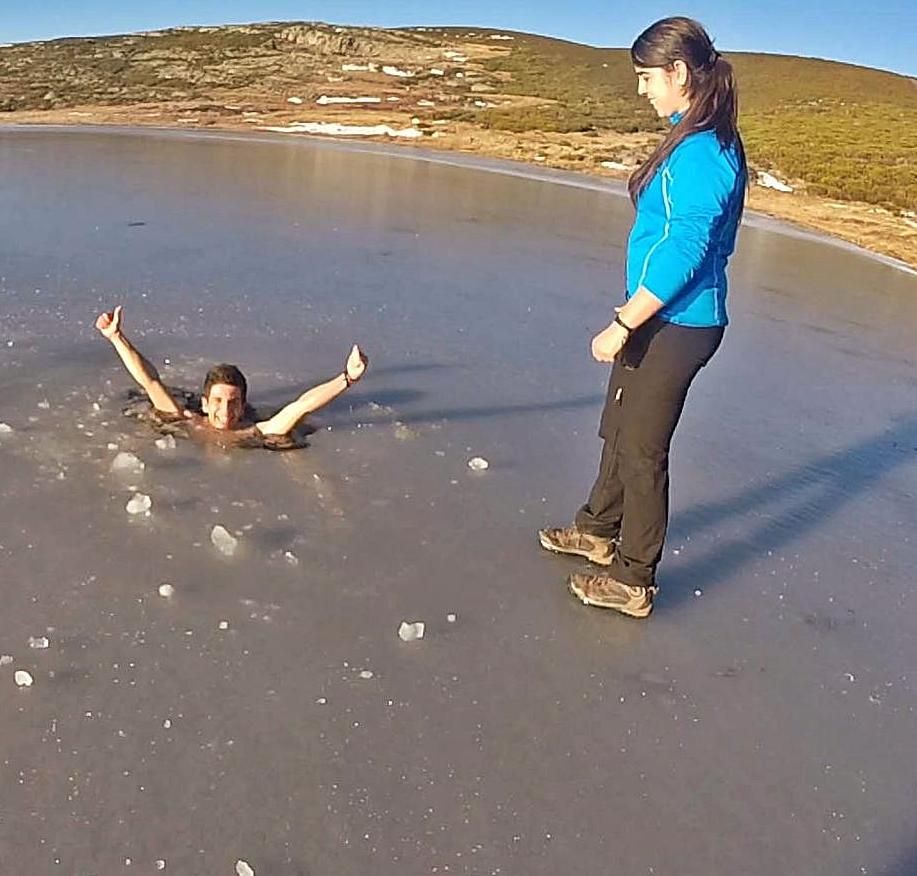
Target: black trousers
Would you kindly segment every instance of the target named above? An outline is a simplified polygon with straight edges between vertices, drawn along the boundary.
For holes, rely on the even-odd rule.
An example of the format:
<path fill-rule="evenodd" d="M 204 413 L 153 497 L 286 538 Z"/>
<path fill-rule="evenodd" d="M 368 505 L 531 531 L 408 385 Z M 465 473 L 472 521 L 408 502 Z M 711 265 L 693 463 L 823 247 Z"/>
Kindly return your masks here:
<path fill-rule="evenodd" d="M 629 585 L 653 586 L 668 526 L 669 485 L 668 466 L 670 444 L 692 380 L 718 349 L 724 333 L 723 327 L 703 328 L 682 327 L 653 318 L 633 333 L 613 366 L 599 432 L 604 441 L 598 476 L 585 505 L 577 513 L 575 523 L 580 531 L 620 541 L 608 574 Z"/>

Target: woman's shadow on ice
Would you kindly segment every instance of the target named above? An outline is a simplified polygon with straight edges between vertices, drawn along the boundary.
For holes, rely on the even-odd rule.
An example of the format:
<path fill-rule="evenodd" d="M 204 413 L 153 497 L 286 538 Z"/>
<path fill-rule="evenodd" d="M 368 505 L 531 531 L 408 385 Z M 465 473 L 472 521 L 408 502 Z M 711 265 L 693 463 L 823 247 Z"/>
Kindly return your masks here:
<path fill-rule="evenodd" d="M 902 855 L 889 866 L 878 871 L 884 874 L 884 876 L 917 876 L 917 847 Z"/>
<path fill-rule="evenodd" d="M 747 564 L 772 551 L 782 548 L 823 527 L 852 501 L 872 491 L 881 479 L 903 466 L 917 464 L 917 416 L 911 415 L 899 419 L 890 427 L 877 435 L 807 461 L 765 484 L 745 491 L 728 499 L 696 505 L 677 514 L 670 529 L 669 540 L 682 540 L 700 531 L 714 529 L 721 523 L 733 523 L 744 518 L 747 522 L 744 531 L 730 540 L 715 544 L 706 555 L 684 562 L 668 559 L 663 582 L 666 607 L 691 597 L 695 589 L 705 589 L 728 580 Z"/>

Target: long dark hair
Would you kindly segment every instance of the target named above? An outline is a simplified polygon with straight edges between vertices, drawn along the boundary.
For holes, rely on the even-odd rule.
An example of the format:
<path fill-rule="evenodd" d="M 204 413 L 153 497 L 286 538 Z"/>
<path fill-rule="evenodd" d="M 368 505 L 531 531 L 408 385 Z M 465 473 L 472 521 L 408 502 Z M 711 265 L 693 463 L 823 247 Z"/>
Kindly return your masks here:
<path fill-rule="evenodd" d="M 737 89 L 732 66 L 716 50 L 710 37 L 701 24 L 687 17 L 671 17 L 657 21 L 638 36 L 631 48 L 631 58 L 635 67 L 660 67 L 671 71 L 675 61 L 681 60 L 687 67 L 688 75 L 686 90 L 690 106 L 678 123 L 671 128 L 649 157 L 629 178 L 628 189 L 631 199 L 635 203 L 660 166 L 680 143 L 690 134 L 706 130 L 714 130 L 722 148 L 735 147 L 743 172 L 747 176 L 744 146 L 737 125 L 738 104 Z"/>

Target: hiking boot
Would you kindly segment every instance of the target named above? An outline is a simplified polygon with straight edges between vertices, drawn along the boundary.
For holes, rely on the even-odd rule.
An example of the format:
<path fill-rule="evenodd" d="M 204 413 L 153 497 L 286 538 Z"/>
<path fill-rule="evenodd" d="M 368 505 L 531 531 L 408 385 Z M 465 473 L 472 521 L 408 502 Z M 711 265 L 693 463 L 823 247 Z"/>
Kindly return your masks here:
<path fill-rule="evenodd" d="M 548 528 L 539 530 L 538 534 L 540 543 L 545 549 L 559 553 L 582 556 L 594 563 L 605 566 L 610 565 L 613 558 L 615 545 L 613 540 L 592 535 L 580 531 L 574 526 L 559 528 Z"/>
<path fill-rule="evenodd" d="M 628 585 L 606 575 L 591 575 L 579 573 L 570 576 L 568 583 L 570 591 L 586 605 L 615 610 L 626 615 L 638 618 L 645 618 L 652 612 L 654 595 L 658 591 L 655 586 L 648 587 Z"/>

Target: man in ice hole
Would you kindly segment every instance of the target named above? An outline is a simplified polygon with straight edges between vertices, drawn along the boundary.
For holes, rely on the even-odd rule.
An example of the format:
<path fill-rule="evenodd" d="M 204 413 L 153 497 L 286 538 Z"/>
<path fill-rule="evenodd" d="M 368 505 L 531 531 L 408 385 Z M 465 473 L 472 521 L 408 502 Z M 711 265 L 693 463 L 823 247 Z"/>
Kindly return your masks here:
<path fill-rule="evenodd" d="M 222 434 L 233 433 L 231 438 L 251 436 L 275 437 L 288 436 L 305 416 L 325 406 L 362 377 L 369 361 L 357 345 L 352 346 L 343 371 L 337 376 L 308 390 L 268 419 L 260 421 L 249 419 L 250 410 L 247 406 L 247 382 L 240 370 L 234 365 L 223 364 L 214 366 L 206 375 L 201 400 L 203 415 L 187 409 L 176 401 L 162 382 L 156 368 L 138 352 L 125 335 L 122 328 L 122 308 L 119 304 L 113 311 L 100 314 L 95 323 L 97 329 L 114 347 L 126 369 L 148 396 L 155 410 L 167 417 L 184 418 L 197 428 Z"/>

